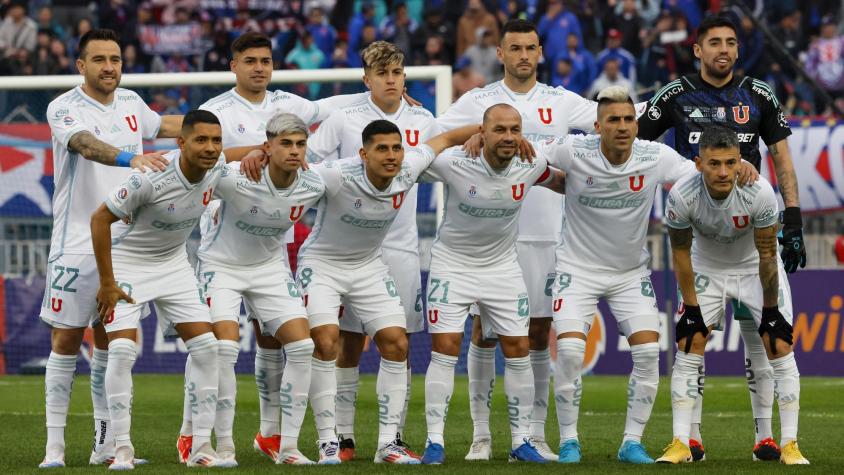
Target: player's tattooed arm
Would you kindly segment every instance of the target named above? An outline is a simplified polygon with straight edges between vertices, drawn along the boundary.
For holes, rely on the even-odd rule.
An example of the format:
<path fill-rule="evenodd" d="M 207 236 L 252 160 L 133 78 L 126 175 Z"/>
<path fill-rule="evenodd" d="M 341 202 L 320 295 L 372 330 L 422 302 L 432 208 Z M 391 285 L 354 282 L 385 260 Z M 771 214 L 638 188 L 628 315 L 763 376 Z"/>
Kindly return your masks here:
<path fill-rule="evenodd" d="M 566 173 L 558 169 L 552 167 L 548 167 L 550 174 L 549 179 L 542 183 L 537 183 L 537 185 L 547 188 L 557 193 L 561 194 L 565 194 L 565 185 Z"/>
<path fill-rule="evenodd" d="M 786 207 L 799 207 L 800 204 L 797 179 L 788 145 L 787 139 L 782 140 L 768 147 L 772 157 L 779 189 Z"/>
<path fill-rule="evenodd" d="M 121 150 L 96 138 L 93 134 L 87 131 L 80 131 L 73 135 L 68 142 L 68 149 L 78 153 L 85 158 L 106 165 L 113 166 L 117 166 L 117 157 Z M 168 162 L 163 157 L 161 153 L 156 152 L 152 153 L 139 155 L 134 155 L 130 163 L 130 167 L 142 170 L 148 168 L 161 171 L 167 167 Z"/>
<path fill-rule="evenodd" d="M 115 306 L 120 299 L 130 303 L 134 303 L 133 299 L 126 294 L 117 284 L 114 277 L 112 263 L 111 230 L 111 224 L 120 219 L 110 211 L 105 204 L 101 204 L 99 208 L 93 213 L 91 220 L 92 243 L 99 276 L 100 285 L 96 297 L 99 316 L 102 322 L 113 312 Z"/>
<path fill-rule="evenodd" d="M 777 224 L 763 228 L 758 228 L 754 230 L 754 237 L 755 245 L 759 255 L 759 274 L 763 292 L 763 307 L 775 307 L 778 305 L 779 291 L 778 287 L 777 234 Z"/>
<path fill-rule="evenodd" d="M 694 282 L 695 278 L 691 260 L 691 247 L 693 239 L 693 232 L 691 227 L 683 229 L 668 227 L 668 232 L 672 250 L 675 273 L 684 304 L 698 306 Z"/>
<path fill-rule="evenodd" d="M 157 137 L 162 138 L 173 138 L 178 137 L 181 130 L 183 118 L 185 116 L 179 115 L 165 115 L 161 117 L 161 123 Z"/>

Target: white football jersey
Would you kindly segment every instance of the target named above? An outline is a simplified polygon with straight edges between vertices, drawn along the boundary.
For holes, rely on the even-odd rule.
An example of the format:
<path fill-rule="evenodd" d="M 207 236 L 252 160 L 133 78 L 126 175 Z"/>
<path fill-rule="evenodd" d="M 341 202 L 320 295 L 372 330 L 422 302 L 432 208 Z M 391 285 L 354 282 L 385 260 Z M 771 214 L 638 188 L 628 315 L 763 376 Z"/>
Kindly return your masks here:
<path fill-rule="evenodd" d="M 421 174 L 435 158 L 433 151 L 423 144 L 419 148 L 406 149 L 400 172 L 385 191 L 379 190 L 372 185 L 366 176 L 362 160 L 358 156 L 327 162 L 310 167 L 322 177 L 326 192 L 318 204 L 314 227 L 299 252 L 299 259 L 322 259 L 344 267 L 354 268 L 380 256 L 381 245 L 389 239 L 388 230 L 402 208 L 409 205 L 405 199 Z"/>
<path fill-rule="evenodd" d="M 470 272 L 475 267 L 488 267 L 508 262 L 516 263 L 515 241 L 517 237 L 519 213 L 525 200 L 525 196 L 534 184 L 543 183 L 551 177 L 551 172 L 546 161 L 541 156 L 528 163 L 514 157 L 508 167 L 501 171 L 493 170 L 483 156 L 476 158 L 468 157 L 461 147 L 452 147 L 443 152 L 421 177 L 424 181 L 440 181 L 444 183 L 445 193 L 444 215 L 432 247 L 432 268 L 434 261 L 457 270 Z"/>
<path fill-rule="evenodd" d="M 91 243 L 90 222 L 92 214 L 110 191 L 130 174 L 130 168 L 103 165 L 83 157 L 75 152 L 68 150 L 68 143 L 75 134 L 84 131 L 90 132 L 98 139 L 124 151 L 136 154 L 143 154 L 143 140 L 157 137 L 162 118 L 149 108 L 135 92 L 120 87 L 115 90 L 113 103 L 104 105 L 88 96 L 79 86 L 54 99 L 47 107 L 47 120 L 51 130 L 53 155 L 55 188 L 52 207 L 54 219 L 49 260 L 54 260 L 63 254 L 94 254 Z"/>
<path fill-rule="evenodd" d="M 522 94 L 513 92 L 501 80 L 481 88 L 474 89 L 461 96 L 437 121 L 443 131 L 463 126 L 481 123 L 483 114 L 488 107 L 500 103 L 506 103 L 516 108 L 522 116 L 522 134 L 527 140 L 539 142 L 569 134 L 571 129 L 578 129 L 587 132 L 592 132 L 597 116 L 597 104 L 561 87 L 552 87 L 538 82 L 529 92 Z M 548 218 L 562 216 L 564 198 L 550 190 L 539 187 L 533 189 L 526 199 L 519 223 L 518 241 L 531 241 L 560 242 L 561 220 Z"/>
<path fill-rule="evenodd" d="M 308 160 L 317 163 L 323 161 L 355 156 L 362 146 L 361 133 L 370 122 L 381 119 L 393 122 L 403 132 L 403 142 L 406 148 L 420 145 L 438 134 L 439 128 L 432 114 L 424 108 L 410 106 L 402 99 L 398 109 L 393 115 L 382 112 L 368 96 L 352 105 L 341 108 L 331 114 L 308 140 Z M 416 221 L 417 189 L 415 185 L 405 198 L 405 204 L 390 229 L 384 242 L 384 247 L 405 251 L 418 252 L 418 231 Z"/>
<path fill-rule="evenodd" d="M 209 100 L 198 108 L 214 113 L 221 122 L 223 133 L 223 143 L 225 147 L 257 145 L 266 141 L 266 123 L 279 112 L 289 112 L 298 116 L 309 125 L 324 120 L 334 110 L 345 105 L 357 102 L 366 97 L 367 93 L 336 96 L 318 101 L 311 101 L 291 93 L 279 90 L 275 91 L 267 91 L 261 103 L 253 103 L 243 98 L 234 88 Z"/>
<path fill-rule="evenodd" d="M 660 143 L 635 139 L 630 159 L 620 166 L 613 166 L 600 152 L 600 135 L 570 135 L 538 146 L 538 157 L 544 157 L 549 164 L 566 172 L 566 198 L 562 241 L 556 252 L 557 266 L 575 267 L 584 272 L 626 272 L 640 268 L 645 272 L 650 257 L 645 247 L 647 228 L 656 192 L 663 183 L 672 183 L 696 171 L 694 162 L 686 159 L 669 147 Z"/>
<path fill-rule="evenodd" d="M 238 161 L 226 166 L 214 191 L 214 197 L 223 200 L 215 220 L 209 220 L 206 227 L 202 229 L 202 239 L 198 254 L 202 261 L 239 267 L 264 264 L 274 259 L 282 260 L 285 232 L 295 224 L 323 195 L 325 188 L 320 175 L 312 171 L 299 171 L 297 178 L 288 188 L 280 189 L 275 187 L 269 175 L 269 167 L 265 167 L 261 181 L 256 184 L 240 173 Z"/>
<path fill-rule="evenodd" d="M 179 167 L 180 153 L 179 149 L 169 152 L 164 156 L 171 161 L 164 171 L 147 173 L 133 172 L 127 179 L 108 194 L 105 203 L 109 210 L 121 220 L 112 226 L 112 256 L 125 258 L 139 263 L 164 262 L 183 254 L 187 257 L 185 244 L 213 195 L 216 186 L 225 168 L 225 156 L 221 154 L 216 165 L 197 183 L 189 183 Z"/>
<path fill-rule="evenodd" d="M 693 228 L 692 260 L 695 271 L 718 273 L 753 274 L 758 273 L 759 258 L 754 239 L 754 229 L 769 227 L 777 223 L 778 205 L 775 192 L 769 182 L 761 177 L 754 183 L 745 187 L 736 186 L 725 200 L 719 201 L 713 199 L 707 190 L 702 174 L 697 173 L 678 181 L 670 190 L 666 212 L 667 225 L 677 229 Z"/>

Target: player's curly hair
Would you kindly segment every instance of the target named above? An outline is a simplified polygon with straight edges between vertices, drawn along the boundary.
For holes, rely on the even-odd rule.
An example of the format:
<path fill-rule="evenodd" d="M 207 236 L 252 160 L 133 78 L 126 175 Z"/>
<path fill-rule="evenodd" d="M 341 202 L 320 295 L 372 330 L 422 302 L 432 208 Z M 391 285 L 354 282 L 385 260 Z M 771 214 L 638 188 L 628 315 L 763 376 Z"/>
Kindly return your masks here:
<path fill-rule="evenodd" d="M 404 65 L 404 53 L 394 44 L 384 41 L 376 41 L 371 44 L 361 52 L 361 57 L 365 72 L 367 72 L 373 68 L 395 64 Z"/>

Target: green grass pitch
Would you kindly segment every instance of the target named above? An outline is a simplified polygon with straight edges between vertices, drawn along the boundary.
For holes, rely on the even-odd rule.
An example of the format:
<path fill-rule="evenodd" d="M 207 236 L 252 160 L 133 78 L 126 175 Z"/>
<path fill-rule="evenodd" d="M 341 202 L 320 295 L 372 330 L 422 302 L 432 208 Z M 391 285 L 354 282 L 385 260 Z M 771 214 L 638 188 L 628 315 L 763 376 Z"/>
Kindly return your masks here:
<path fill-rule="evenodd" d="M 844 421 L 844 378 L 802 378 L 800 440 L 802 452 L 813 462 L 809 467 L 786 467 L 776 463 L 751 462 L 753 427 L 748 395 L 742 378 L 708 377 L 702 429 L 708 458 L 703 463 L 680 466 L 629 466 L 618 463 L 615 458 L 624 424 L 627 377 L 593 376 L 584 378 L 584 390 L 579 427 L 584 459 L 579 466 L 508 464 L 509 434 L 501 376 L 497 384 L 492 417 L 494 461 L 467 463 L 462 459 L 471 441 L 472 425 L 468 410 L 466 376 L 458 376 L 446 426 L 446 464 L 439 467 L 398 467 L 373 464 L 371 459 L 377 435 L 377 409 L 374 396 L 375 378 L 369 375 L 363 377 L 357 411 L 358 460 L 338 467 L 276 467 L 252 450 L 251 442 L 258 426 L 257 394 L 252 376 L 240 375 L 238 381 L 238 408 L 234 431 L 240 467 L 232 471 L 239 473 L 265 473 L 269 471 L 308 473 L 389 473 L 415 471 L 446 473 L 546 473 L 550 470 L 567 473 L 631 473 L 683 471 L 701 473 L 844 473 L 844 451 L 837 446 L 842 440 Z M 134 409 L 132 435 L 137 455 L 149 459 L 152 464 L 135 469 L 142 474 L 184 472 L 190 470 L 177 463 L 175 444 L 181 419 L 182 397 L 182 377 L 178 375 L 136 375 L 135 380 Z M 0 473 L 44 473 L 35 468 L 43 456 L 45 436 L 42 377 L 0 377 Z M 92 440 L 92 419 L 87 375 L 76 379 L 66 435 L 68 468 L 53 471 L 59 473 L 104 473 L 106 468 L 86 466 Z M 655 459 L 671 438 L 671 417 L 668 378 L 661 378 L 659 395 L 643 441 Z M 424 376 L 418 374 L 415 378 L 406 439 L 414 449 L 421 452 L 425 438 L 424 399 Z M 310 457 L 316 457 L 313 417 L 307 413 L 299 448 Z M 548 439 L 553 448 L 558 438 L 554 406 L 549 409 Z M 775 434 L 779 430 L 775 411 Z"/>

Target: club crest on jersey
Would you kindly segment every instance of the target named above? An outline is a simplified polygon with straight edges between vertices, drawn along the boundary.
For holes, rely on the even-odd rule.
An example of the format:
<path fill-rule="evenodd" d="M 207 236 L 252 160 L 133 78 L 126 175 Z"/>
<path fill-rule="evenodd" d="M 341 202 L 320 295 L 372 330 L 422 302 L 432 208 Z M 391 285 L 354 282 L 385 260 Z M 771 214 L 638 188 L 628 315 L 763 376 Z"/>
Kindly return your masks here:
<path fill-rule="evenodd" d="M 720 120 L 724 120 L 726 117 L 726 111 L 724 107 L 718 107 L 715 114 L 716 119 Z"/>
<path fill-rule="evenodd" d="M 549 125 L 552 121 L 552 110 L 549 106 L 548 108 L 539 108 L 538 110 L 540 121 L 544 124 Z"/>
<path fill-rule="evenodd" d="M 473 198 L 477 196 L 477 190 L 476 185 L 470 185 L 469 189 L 468 190 L 468 196 L 471 198 Z"/>
<path fill-rule="evenodd" d="M 594 183 L 593 177 L 592 176 L 588 176 L 586 180 L 586 185 L 592 187 Z"/>
<path fill-rule="evenodd" d="M 257 214 L 258 210 L 257 206 L 253 206 L 250 210 L 250 214 L 255 215 Z"/>
<path fill-rule="evenodd" d="M 733 116 L 734 120 L 737 124 L 744 124 L 748 122 L 750 118 L 750 109 L 748 105 L 744 105 L 742 106 L 736 106 L 732 107 Z"/>
<path fill-rule="evenodd" d="M 525 186 L 524 183 L 518 183 L 520 184 L 511 185 L 512 197 L 514 201 L 521 201 L 524 196 L 524 190 Z"/>
<path fill-rule="evenodd" d="M 644 175 L 639 175 L 637 176 L 632 176 L 628 177 L 629 179 L 629 187 L 631 191 L 635 192 L 639 192 L 643 188 L 644 182 Z"/>
<path fill-rule="evenodd" d="M 63 300 L 60 298 L 52 297 L 51 300 L 51 310 L 56 313 L 58 313 L 61 311 Z"/>
<path fill-rule="evenodd" d="M 243 124 L 241 123 L 239 123 L 238 125 L 237 132 L 241 134 L 245 133 L 245 128 Z"/>
<path fill-rule="evenodd" d="M 95 124 L 94 130 L 95 134 L 99 136 L 101 133 L 100 129 Z"/>
<path fill-rule="evenodd" d="M 739 216 L 732 216 L 732 219 L 734 224 L 737 229 L 741 229 L 747 227 L 749 223 L 749 216 L 747 215 L 743 215 Z"/>
<path fill-rule="evenodd" d="M 359 198 L 357 198 L 354 202 L 354 208 L 358 209 L 359 208 L 362 206 L 362 200 Z"/>
<path fill-rule="evenodd" d="M 128 190 L 125 188 L 120 188 L 117 193 L 117 197 L 122 200 L 124 200 L 127 198 L 128 194 Z"/>
<path fill-rule="evenodd" d="M 291 222 L 294 222 L 301 218 L 302 215 L 304 210 L 304 205 L 299 205 L 301 206 L 295 206 L 291 207 L 291 209 L 289 217 Z"/>
<path fill-rule="evenodd" d="M 405 129 L 406 142 L 408 146 L 414 146 L 418 145 L 419 141 L 419 130 L 415 130 Z"/>
<path fill-rule="evenodd" d="M 398 209 L 402 206 L 404 199 L 405 195 L 405 191 L 400 193 L 392 196 L 392 205 L 394 209 Z"/>
<path fill-rule="evenodd" d="M 174 203 L 170 203 L 167 209 L 167 211 L 171 213 L 175 212 L 175 207 Z"/>
<path fill-rule="evenodd" d="M 125 116 L 124 118 L 126 121 L 129 127 L 133 132 L 137 132 L 138 128 L 138 125 L 137 120 L 135 115 L 130 115 L 132 116 Z"/>
<path fill-rule="evenodd" d="M 76 122 L 75 121 L 71 116 L 67 115 L 63 118 L 63 122 L 65 126 L 70 126 L 74 124 Z"/>

